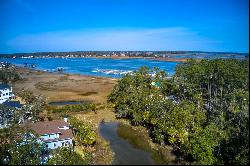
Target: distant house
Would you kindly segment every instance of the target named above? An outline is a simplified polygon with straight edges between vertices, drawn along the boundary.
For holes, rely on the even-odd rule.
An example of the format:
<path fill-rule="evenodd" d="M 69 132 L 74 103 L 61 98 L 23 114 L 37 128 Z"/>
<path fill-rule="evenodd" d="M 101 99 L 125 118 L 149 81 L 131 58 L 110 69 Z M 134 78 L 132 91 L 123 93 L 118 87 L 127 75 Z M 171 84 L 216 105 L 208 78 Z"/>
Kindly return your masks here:
<path fill-rule="evenodd" d="M 161 85 L 161 83 L 159 82 L 151 82 L 151 85 L 157 87 L 158 89 Z"/>
<path fill-rule="evenodd" d="M 14 115 L 16 111 L 21 109 L 22 106 L 19 101 L 11 101 L 11 99 L 15 98 L 15 96 L 12 92 L 12 87 L 7 84 L 0 84 L 0 120 L 0 128 L 4 128 L 9 127 L 14 120 Z"/>
<path fill-rule="evenodd" d="M 0 104 L 1 104 L 7 100 L 15 98 L 15 96 L 12 91 L 12 87 L 7 84 L 0 84 Z"/>
<path fill-rule="evenodd" d="M 64 120 L 43 121 L 38 122 L 29 124 L 25 126 L 27 127 L 35 132 L 40 135 L 40 141 L 44 142 L 46 145 L 46 149 L 48 150 L 55 149 L 59 147 L 65 147 L 72 146 L 73 144 L 73 134 L 70 128 L 69 127 L 69 123 L 67 122 L 67 118 L 64 118 Z"/>

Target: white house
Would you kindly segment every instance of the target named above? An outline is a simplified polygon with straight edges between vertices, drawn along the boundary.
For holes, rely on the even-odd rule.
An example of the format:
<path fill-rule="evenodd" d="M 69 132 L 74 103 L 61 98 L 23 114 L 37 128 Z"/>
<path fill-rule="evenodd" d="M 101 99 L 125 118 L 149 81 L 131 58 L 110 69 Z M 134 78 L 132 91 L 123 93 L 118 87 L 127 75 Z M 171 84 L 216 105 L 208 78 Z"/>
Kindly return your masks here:
<path fill-rule="evenodd" d="M 7 84 L 0 84 L 0 104 L 1 104 L 7 100 L 15 98 L 15 96 L 12 91 L 12 87 Z"/>
<path fill-rule="evenodd" d="M 70 128 L 69 127 L 69 123 L 67 122 L 67 118 L 64 118 L 64 120 L 43 121 L 42 121 L 34 123 L 28 125 L 28 128 L 34 131 L 38 134 L 40 135 L 40 141 L 44 142 L 46 144 L 46 148 L 49 150 L 54 149 L 60 147 L 66 147 L 72 145 L 73 145 L 73 134 Z"/>

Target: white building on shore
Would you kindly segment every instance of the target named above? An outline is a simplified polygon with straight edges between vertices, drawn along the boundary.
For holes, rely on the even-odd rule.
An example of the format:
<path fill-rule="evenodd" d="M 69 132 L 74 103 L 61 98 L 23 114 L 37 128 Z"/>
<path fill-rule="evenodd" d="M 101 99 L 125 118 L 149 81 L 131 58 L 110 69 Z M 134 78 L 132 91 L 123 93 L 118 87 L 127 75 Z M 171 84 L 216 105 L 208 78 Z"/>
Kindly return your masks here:
<path fill-rule="evenodd" d="M 8 100 L 15 98 L 15 96 L 12 91 L 12 87 L 7 84 L 0 84 L 0 104 L 1 104 Z"/>
<path fill-rule="evenodd" d="M 43 121 L 35 122 L 37 123 L 26 124 L 25 126 L 29 129 L 33 130 L 34 131 L 38 134 L 40 135 L 40 141 L 44 142 L 46 145 L 46 149 L 48 150 L 55 149 L 59 147 L 66 147 L 73 146 L 73 135 L 72 131 L 69 127 L 69 123 L 67 122 L 67 118 L 64 118 L 64 120 Z"/>

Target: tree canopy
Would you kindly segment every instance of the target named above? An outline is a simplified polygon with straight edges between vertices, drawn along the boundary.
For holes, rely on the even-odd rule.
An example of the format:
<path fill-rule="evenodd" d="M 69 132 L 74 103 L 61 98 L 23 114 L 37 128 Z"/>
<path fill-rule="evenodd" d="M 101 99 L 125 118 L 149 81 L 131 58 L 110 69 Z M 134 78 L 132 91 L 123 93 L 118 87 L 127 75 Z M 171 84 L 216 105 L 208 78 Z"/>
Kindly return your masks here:
<path fill-rule="evenodd" d="M 38 136 L 34 133 L 30 131 L 26 131 L 21 128 L 17 126 L 10 126 L 12 127 L 2 129 L 0 130 L 1 136 L 0 135 L 1 141 L 1 146 L 0 144 L 1 154 L 0 156 L 1 160 L 1 165 L 7 165 L 5 164 L 12 165 L 37 165 L 41 164 L 41 156 L 43 149 L 43 144 L 38 142 Z"/>
<path fill-rule="evenodd" d="M 22 79 L 20 75 L 16 70 L 11 68 L 12 69 L 7 68 L 9 69 L 0 69 L 0 84 L 1 82 L 3 83 L 7 83 L 14 82 L 18 80 L 21 80 Z"/>
<path fill-rule="evenodd" d="M 249 91 L 248 87 L 249 83 L 249 65 L 247 60 L 219 59 L 197 61 L 192 59 L 177 66 L 175 75 L 170 80 L 164 71 L 161 71 L 157 68 L 151 69 L 143 67 L 131 74 L 126 75 L 120 79 L 109 96 L 109 102 L 114 104 L 115 111 L 118 117 L 129 119 L 133 125 L 142 125 L 147 127 L 153 140 L 162 144 L 171 144 L 185 157 L 187 162 L 199 164 L 248 164 L 249 137 L 249 114 L 248 110 L 249 98 Z"/>
<path fill-rule="evenodd" d="M 52 153 L 51 153 L 53 157 L 49 159 L 47 164 L 50 165 L 89 165 L 91 162 L 91 158 L 90 154 L 85 153 L 83 158 L 80 154 L 79 154 L 75 152 L 70 148 L 62 147 L 63 148 L 58 148 L 52 151 Z"/>

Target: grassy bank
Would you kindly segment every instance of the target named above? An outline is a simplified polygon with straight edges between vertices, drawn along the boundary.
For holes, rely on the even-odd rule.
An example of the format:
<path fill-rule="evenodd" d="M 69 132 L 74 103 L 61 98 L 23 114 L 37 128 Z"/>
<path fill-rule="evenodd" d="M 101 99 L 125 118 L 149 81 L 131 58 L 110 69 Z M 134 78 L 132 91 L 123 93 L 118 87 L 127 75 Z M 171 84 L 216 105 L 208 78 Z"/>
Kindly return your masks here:
<path fill-rule="evenodd" d="M 158 144 L 153 142 L 149 136 L 149 135 L 146 128 L 142 126 L 132 126 L 128 120 L 124 119 L 116 119 L 115 114 L 111 108 L 106 109 L 98 110 L 97 113 L 91 112 L 90 112 L 83 114 L 78 114 L 74 116 L 83 121 L 86 119 L 90 119 L 93 124 L 98 128 L 101 121 L 109 122 L 111 121 L 115 121 L 119 122 L 125 126 L 122 127 L 128 127 L 133 130 L 138 134 L 132 135 L 130 134 L 132 133 L 125 133 L 127 132 L 120 133 L 122 138 L 123 137 L 135 137 L 130 139 L 131 140 L 136 141 L 136 142 L 132 144 L 136 144 L 142 149 L 146 149 L 153 152 L 153 158 L 156 162 L 156 163 L 160 165 L 171 164 L 177 164 L 175 161 L 175 156 L 171 153 L 172 149 L 170 146 L 166 146 L 166 145 L 162 146 Z M 108 146 L 109 143 L 99 135 L 98 136 L 99 141 L 99 145 L 104 145 Z M 110 147 L 106 148 L 104 148 L 105 150 L 104 151 L 109 157 L 111 160 L 111 151 Z M 104 153 L 102 152 L 98 152 L 98 147 L 96 150 L 97 153 Z M 99 150 L 103 151 L 102 149 Z M 131 130 L 126 130 L 129 131 Z M 160 158 L 158 157 L 161 156 Z M 100 163 L 103 164 L 105 163 Z"/>

